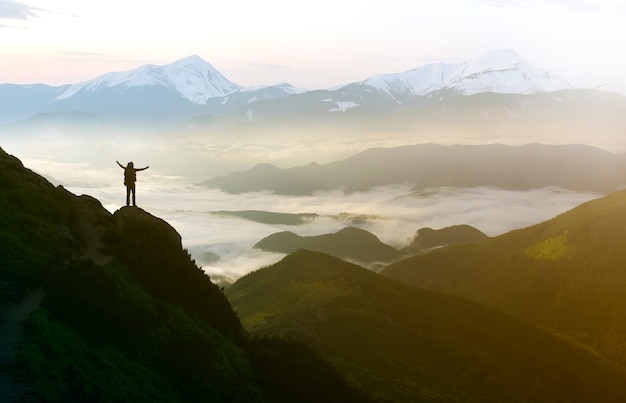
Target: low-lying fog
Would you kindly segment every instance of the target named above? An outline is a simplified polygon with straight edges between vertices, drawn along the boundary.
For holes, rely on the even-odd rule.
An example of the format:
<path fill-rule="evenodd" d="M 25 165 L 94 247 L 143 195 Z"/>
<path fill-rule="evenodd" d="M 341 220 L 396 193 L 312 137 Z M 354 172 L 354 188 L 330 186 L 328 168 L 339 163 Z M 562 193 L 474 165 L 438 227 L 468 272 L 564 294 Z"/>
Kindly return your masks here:
<path fill-rule="evenodd" d="M 283 255 L 253 249 L 254 244 L 272 233 L 288 230 L 301 235 L 314 235 L 335 232 L 349 224 L 371 231 L 384 242 L 400 248 L 421 227 L 441 228 L 457 224 L 468 224 L 476 227 L 491 236 L 544 221 L 598 195 L 543 188 L 530 191 L 509 191 L 490 188 L 471 188 L 463 189 L 441 188 L 425 194 L 410 195 L 411 186 L 390 186 L 346 195 L 338 191 L 297 197 L 272 195 L 268 193 L 254 193 L 231 195 L 215 189 L 208 189 L 201 186 L 169 183 L 148 175 L 147 171 L 139 173 L 137 188 L 138 205 L 149 212 L 166 220 L 180 232 L 184 245 L 207 273 L 221 275 L 235 279 L 246 273 L 279 260 Z M 287 213 L 318 213 L 318 218 L 301 225 L 268 225 L 244 219 L 211 213 L 220 210 L 258 210 Z M 68 187 L 74 194 L 89 194 L 99 199 L 108 210 L 113 212 L 125 203 L 125 191 L 120 181 L 118 185 L 94 188 Z"/>
<path fill-rule="evenodd" d="M 235 279 L 244 274 L 279 260 L 283 255 L 253 249 L 254 244 L 272 233 L 288 230 L 301 235 L 314 235 L 335 232 L 348 225 L 358 226 L 375 234 L 381 241 L 400 248 L 422 227 L 440 228 L 458 224 L 469 224 L 492 236 L 547 220 L 600 194 L 567 191 L 555 188 L 546 188 L 529 191 L 513 191 L 491 188 L 440 188 L 414 195 L 409 184 L 384 187 L 348 194 L 338 191 L 317 193 L 312 196 L 279 196 L 267 193 L 229 194 L 193 183 L 235 170 L 245 170 L 260 162 L 273 162 L 283 167 L 344 158 L 365 148 L 356 149 L 351 153 L 344 149 L 317 159 L 306 157 L 315 153 L 305 146 L 299 160 L 291 154 L 288 159 L 273 155 L 267 144 L 259 145 L 257 150 L 251 142 L 237 146 L 223 143 L 220 151 L 214 151 L 211 159 L 204 148 L 188 143 L 165 139 L 161 142 L 108 138 L 107 140 L 66 138 L 62 140 L 55 136 L 49 139 L 17 138 L 3 142 L 2 147 L 22 160 L 25 166 L 48 177 L 55 184 L 61 183 L 75 194 L 87 194 L 97 198 L 112 213 L 126 203 L 122 171 L 114 161 L 118 160 L 124 165 L 131 159 L 137 168 L 150 165 L 150 169 L 138 173 L 137 200 L 139 207 L 169 222 L 181 234 L 184 245 L 207 273 Z M 211 213 L 220 210 L 256 210 L 284 213 L 317 213 L 319 217 L 297 226 L 263 224 L 240 218 Z M 286 153 L 285 146 L 272 149 L 278 154 Z M 290 152 L 298 149 L 293 143 Z"/>

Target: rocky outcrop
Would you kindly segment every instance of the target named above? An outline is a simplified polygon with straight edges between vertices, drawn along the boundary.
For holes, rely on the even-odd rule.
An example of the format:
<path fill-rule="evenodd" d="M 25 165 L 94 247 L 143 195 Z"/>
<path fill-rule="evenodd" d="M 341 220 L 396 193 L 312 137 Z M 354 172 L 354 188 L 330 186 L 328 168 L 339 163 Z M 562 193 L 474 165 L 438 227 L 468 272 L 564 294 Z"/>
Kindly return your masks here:
<path fill-rule="evenodd" d="M 182 240 L 180 235 L 170 224 L 138 207 L 122 207 L 113 214 L 113 234 L 125 243 L 131 245 L 136 243 L 141 239 L 147 239 L 146 234 L 150 234 L 151 243 L 165 247 L 169 247 L 182 248 Z"/>

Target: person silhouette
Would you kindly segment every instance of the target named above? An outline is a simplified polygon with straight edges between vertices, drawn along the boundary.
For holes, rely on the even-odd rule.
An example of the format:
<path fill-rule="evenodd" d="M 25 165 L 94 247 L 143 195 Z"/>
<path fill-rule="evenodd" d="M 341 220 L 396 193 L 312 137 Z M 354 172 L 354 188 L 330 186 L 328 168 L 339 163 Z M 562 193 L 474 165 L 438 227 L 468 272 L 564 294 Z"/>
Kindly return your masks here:
<path fill-rule="evenodd" d="M 130 206 L 130 197 L 132 192 L 132 205 L 136 207 L 135 187 L 136 177 L 136 172 L 148 169 L 149 165 L 144 168 L 134 168 L 134 164 L 131 160 L 125 167 L 117 161 L 116 161 L 119 166 L 124 170 L 124 184 L 126 187 L 126 206 Z"/>

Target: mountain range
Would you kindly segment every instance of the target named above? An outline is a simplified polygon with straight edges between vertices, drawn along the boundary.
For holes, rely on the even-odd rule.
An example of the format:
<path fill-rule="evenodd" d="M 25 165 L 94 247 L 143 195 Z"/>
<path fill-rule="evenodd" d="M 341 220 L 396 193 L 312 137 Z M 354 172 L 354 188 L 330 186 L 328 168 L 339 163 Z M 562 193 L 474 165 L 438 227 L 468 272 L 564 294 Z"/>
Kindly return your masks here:
<path fill-rule="evenodd" d="M 468 239 L 480 241 L 435 249 L 390 265 L 380 274 L 319 252 L 299 250 L 272 265 L 250 273 L 224 291 L 214 284 L 183 248 L 180 234 L 167 222 L 140 208 L 124 207 L 110 214 L 99 201 L 87 195 L 77 196 L 25 168 L 18 159 L 0 150 L 0 257 L 0 332 L 7 341 L 0 346 L 0 394 L 14 401 L 248 401 L 261 402 L 376 401 L 481 402 L 485 401 L 622 402 L 626 399 L 624 352 L 624 251 L 626 194 L 623 190 L 582 205 L 547 222 L 489 239 L 462 226 L 445 231 L 419 230 L 414 244 L 429 247 L 444 239 L 462 242 Z M 271 221 L 297 218 L 245 211 L 241 216 Z"/>
<path fill-rule="evenodd" d="M 405 247 L 400 250 L 382 242 L 373 234 L 363 229 L 354 227 L 346 227 L 335 233 L 310 236 L 302 236 L 290 231 L 285 231 L 272 234 L 257 242 L 254 247 L 262 250 L 281 253 L 290 254 L 302 249 L 321 252 L 347 261 L 351 261 L 374 270 L 394 261 L 416 254 L 426 252 L 431 249 L 456 244 L 472 242 L 478 242 L 488 237 L 479 230 L 469 225 L 457 225 L 440 229 L 424 228 L 419 229 Z"/>
<path fill-rule="evenodd" d="M 522 146 L 509 146 L 500 144 L 482 145 L 459 145 L 449 146 L 430 144 L 420 144 L 408 146 L 369 149 L 344 160 L 326 164 L 311 164 L 290 168 L 282 169 L 267 163 L 259 164 L 246 171 L 213 178 L 202 183 L 207 186 L 221 189 L 230 193 L 239 193 L 266 190 L 285 195 L 306 195 L 318 191 L 339 189 L 347 192 L 368 190 L 373 187 L 396 184 L 412 184 L 416 193 L 432 187 L 450 186 L 459 187 L 492 186 L 508 189 L 524 190 L 551 186 L 574 190 L 584 190 L 608 193 L 618 189 L 626 183 L 626 156 L 583 145 L 555 145 L 529 144 Z"/>
<path fill-rule="evenodd" d="M 533 95 L 573 89 L 571 85 L 555 73 L 528 64 L 511 50 L 501 48 L 460 64 L 428 64 L 403 73 L 377 75 L 362 81 L 348 84 L 331 89 L 307 91 L 284 83 L 258 87 L 243 87 L 230 81 L 210 64 L 198 56 L 190 56 L 166 65 L 144 65 L 125 72 L 112 72 L 84 82 L 55 87 L 42 84 L 26 85 L 0 84 L 0 123 L 9 123 L 28 119 L 39 114 L 62 113 L 70 120 L 70 114 L 88 115 L 95 121 L 140 121 L 153 123 L 167 121 L 190 125 L 222 124 L 235 118 L 246 120 L 289 115 L 341 115 L 347 112 L 364 114 L 387 113 L 443 100 L 452 97 L 485 93 Z"/>
<path fill-rule="evenodd" d="M 352 227 L 346 227 L 336 233 L 302 237 L 290 231 L 286 231 L 272 234 L 256 243 L 254 247 L 262 250 L 289 254 L 301 249 L 305 249 L 313 251 L 320 251 L 347 260 L 356 261 L 366 265 L 379 262 L 390 262 L 398 259 L 401 255 L 399 251 L 381 241 L 373 234 L 363 229 Z"/>
<path fill-rule="evenodd" d="M 604 399 L 561 394 L 557 397 L 537 394 L 528 374 L 536 375 L 546 370 L 527 367 L 530 363 L 541 366 L 544 359 L 563 364 L 538 377 L 547 380 L 556 373 L 568 393 L 578 388 L 565 379 L 564 366 L 573 369 L 579 365 L 565 359 L 578 354 L 572 351 L 559 358 L 547 358 L 562 347 L 550 347 L 526 329 L 514 327 L 510 322 L 504 327 L 516 336 L 502 338 L 499 320 L 486 311 L 471 313 L 461 301 L 466 298 L 531 324 L 534 330 L 584 350 L 604 362 L 599 366 L 617 369 L 622 374 L 626 372 L 625 349 L 626 332 L 624 250 L 621 245 L 626 227 L 626 190 L 620 190 L 576 207 L 547 221 L 491 238 L 472 233 L 478 241 L 434 249 L 388 265 L 378 274 L 416 287 L 412 292 L 434 291 L 431 296 L 422 295 L 417 303 L 392 283 L 381 282 L 377 275 L 323 254 L 300 250 L 274 265 L 263 268 L 239 279 L 227 292 L 246 328 L 264 334 L 294 337 L 315 346 L 340 368 L 352 374 L 358 383 L 389 393 L 398 401 L 407 401 L 406 392 L 417 401 L 451 401 L 453 397 L 442 394 L 435 379 L 421 380 L 437 371 L 437 365 L 464 354 L 477 354 L 484 358 L 478 345 L 466 345 L 465 335 L 473 343 L 492 337 L 501 354 L 508 350 L 499 343 L 506 339 L 521 356 L 529 372 L 512 377 L 525 380 L 523 390 L 513 396 L 505 395 L 516 388 L 508 386 L 501 397 L 497 387 L 484 387 L 472 397 L 458 397 L 459 401 L 567 401 Z M 448 355 L 426 339 L 436 333 L 429 329 L 453 318 L 456 303 L 463 307 L 462 324 L 452 325 L 454 336 L 438 333 L 437 337 L 447 340 Z M 518 358 L 508 357 L 505 365 L 494 364 L 499 370 L 481 369 L 480 359 L 470 358 L 473 373 L 492 379 L 510 371 L 506 367 Z M 443 366 L 449 383 L 443 390 L 451 392 L 464 377 L 463 362 Z M 438 292 L 463 299 L 446 301 L 447 312 L 431 315 L 440 307 L 432 298 L 445 298 Z M 474 334 L 463 326 L 488 327 L 490 336 Z M 534 345 L 529 352 L 522 352 L 529 342 Z M 370 354 L 364 355 L 360 346 L 366 346 Z M 478 395 L 487 390 L 492 394 L 488 397 Z M 582 375 L 578 381 L 589 380 L 589 375 Z M 469 389 L 465 386 L 457 393 L 462 394 Z M 507 380 L 494 382 L 503 386 Z M 450 329 L 450 323 L 439 329 Z"/>

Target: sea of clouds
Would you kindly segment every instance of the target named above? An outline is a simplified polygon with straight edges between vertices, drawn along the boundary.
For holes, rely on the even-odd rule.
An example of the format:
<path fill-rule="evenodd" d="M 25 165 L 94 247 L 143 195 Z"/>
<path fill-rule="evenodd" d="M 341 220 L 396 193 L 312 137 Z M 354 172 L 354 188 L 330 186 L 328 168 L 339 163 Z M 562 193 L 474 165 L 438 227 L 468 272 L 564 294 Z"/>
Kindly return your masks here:
<path fill-rule="evenodd" d="M 511 230 L 532 225 L 551 218 L 597 196 L 591 193 L 566 191 L 555 188 L 545 188 L 528 191 L 515 191 L 492 188 L 441 188 L 417 194 L 412 193 L 410 185 L 381 187 L 367 191 L 347 194 L 339 191 L 317 193 L 310 196 L 280 196 L 265 192 L 248 193 L 235 195 L 193 184 L 167 183 L 146 176 L 137 183 L 137 204 L 152 214 L 168 221 L 182 236 L 183 244 L 207 273 L 226 277 L 233 280 L 247 273 L 280 260 L 285 255 L 266 252 L 253 248 L 254 244 L 270 234 L 282 231 L 291 231 L 303 236 L 333 233 L 347 226 L 357 226 L 373 233 L 383 242 L 399 248 L 405 245 L 419 228 L 428 227 L 436 229 L 459 224 L 470 224 L 492 237 Z M 283 213 L 317 213 L 319 217 L 299 225 L 265 224 L 242 218 L 215 214 L 221 210 L 237 211 L 256 210 Z M 68 187 L 74 194 L 89 194 L 99 199 L 108 210 L 113 212 L 125 204 L 125 188 L 120 185 L 94 188 Z"/>
<path fill-rule="evenodd" d="M 109 136 L 103 139 L 86 136 L 50 136 L 4 139 L 2 147 L 22 160 L 25 166 L 47 177 L 53 184 L 61 184 L 77 195 L 86 194 L 97 198 L 110 213 L 125 205 L 125 191 L 122 171 L 114 161 L 118 160 L 124 165 L 132 158 L 137 168 L 150 165 L 150 169 L 138 173 L 137 200 L 139 207 L 167 221 L 181 234 L 184 246 L 208 274 L 233 280 L 249 272 L 278 261 L 284 255 L 253 249 L 254 244 L 270 234 L 281 231 L 291 231 L 303 236 L 333 233 L 347 226 L 357 226 L 373 233 L 383 242 L 399 248 L 405 245 L 418 229 L 425 227 L 437 229 L 460 224 L 471 224 L 491 237 L 511 230 L 532 225 L 551 218 L 599 195 L 594 193 L 568 191 L 556 188 L 545 188 L 528 191 L 516 191 L 485 187 L 475 188 L 438 188 L 416 193 L 409 184 L 380 187 L 362 192 L 345 193 L 339 190 L 315 193 L 309 196 L 283 196 L 260 192 L 233 195 L 197 184 L 202 180 L 237 169 L 244 170 L 259 162 L 268 162 L 260 156 L 271 156 L 273 151 L 289 155 L 297 149 L 268 148 L 267 144 L 254 145 L 231 139 L 231 145 L 226 148 L 226 142 L 207 153 L 206 138 L 203 146 L 179 139 L 146 140 L 139 137 Z M 235 211 L 256 210 L 280 213 L 316 213 L 319 217 L 296 226 L 264 224 L 237 217 L 214 214 L 221 210 Z M 296 165 L 293 161 L 273 155 L 284 167 Z M 312 162 L 308 157 L 300 157 L 299 166 Z M 327 154 L 326 159 L 340 159 L 340 154 Z M 255 157 L 249 153 L 257 148 L 260 154 Z"/>

